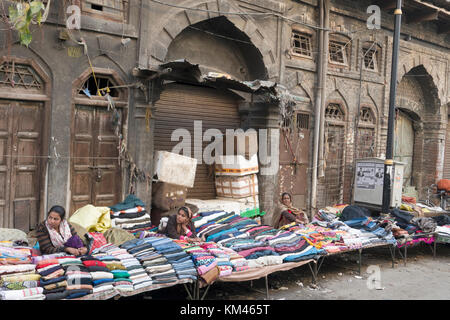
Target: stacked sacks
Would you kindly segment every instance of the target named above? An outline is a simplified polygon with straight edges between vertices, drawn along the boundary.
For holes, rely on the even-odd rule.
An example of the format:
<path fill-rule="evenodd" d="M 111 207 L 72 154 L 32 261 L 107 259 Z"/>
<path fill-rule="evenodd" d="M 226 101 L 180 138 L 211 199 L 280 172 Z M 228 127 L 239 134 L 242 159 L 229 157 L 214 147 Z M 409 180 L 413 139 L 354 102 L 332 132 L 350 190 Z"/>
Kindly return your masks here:
<path fill-rule="evenodd" d="M 139 199 L 133 195 L 128 195 L 123 202 L 110 207 L 111 221 L 112 227 L 120 228 L 126 230 L 131 233 L 136 233 L 140 231 L 144 231 L 152 229 L 151 219 L 145 208 L 145 204 Z"/>
<path fill-rule="evenodd" d="M 36 266 L 32 263 L 31 248 L 23 247 L 13 247 L 13 242 L 2 241 L 0 248 L 0 300 L 41 300 L 45 299 L 42 288 L 39 281 L 41 277 L 40 275 L 36 273 Z"/>

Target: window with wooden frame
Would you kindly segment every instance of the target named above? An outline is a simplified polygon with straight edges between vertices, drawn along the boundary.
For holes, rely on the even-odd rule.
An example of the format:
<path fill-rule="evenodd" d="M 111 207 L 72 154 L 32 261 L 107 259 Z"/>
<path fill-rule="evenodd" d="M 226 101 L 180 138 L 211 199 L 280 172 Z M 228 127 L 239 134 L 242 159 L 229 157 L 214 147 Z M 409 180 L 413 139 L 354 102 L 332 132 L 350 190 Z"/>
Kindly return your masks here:
<path fill-rule="evenodd" d="M 379 46 L 375 44 L 368 44 L 362 47 L 362 49 L 363 69 L 377 72 L 379 71 L 378 67 L 379 57 L 381 50 Z"/>
<path fill-rule="evenodd" d="M 119 22 L 126 22 L 128 18 L 127 14 L 129 5 L 129 0 L 82 0 L 82 13 L 98 18 L 106 19 Z"/>
<path fill-rule="evenodd" d="M 312 47 L 311 45 L 312 41 L 312 37 L 310 34 L 298 31 L 299 30 L 292 29 L 291 40 L 291 50 L 294 55 L 296 55 L 308 57 L 312 57 Z"/>
<path fill-rule="evenodd" d="M 335 64 L 344 65 L 348 65 L 347 48 L 346 44 L 341 42 L 330 40 L 329 45 L 329 62 Z"/>

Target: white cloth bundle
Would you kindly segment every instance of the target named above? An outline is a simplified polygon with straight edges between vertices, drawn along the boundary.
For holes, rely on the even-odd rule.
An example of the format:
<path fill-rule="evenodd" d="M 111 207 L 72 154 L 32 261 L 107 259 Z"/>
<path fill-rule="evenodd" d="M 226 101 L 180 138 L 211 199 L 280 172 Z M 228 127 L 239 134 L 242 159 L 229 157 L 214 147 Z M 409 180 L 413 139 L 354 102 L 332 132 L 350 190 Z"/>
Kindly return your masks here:
<path fill-rule="evenodd" d="M 24 300 L 27 298 L 31 299 L 30 298 L 34 296 L 38 296 L 43 294 L 44 288 L 40 287 L 34 287 L 36 288 L 31 288 L 20 290 L 13 290 L 1 291 L 0 294 L 1 298 L 2 296 L 2 300 Z"/>
<path fill-rule="evenodd" d="M 0 275 L 7 274 L 22 272 L 33 271 L 35 271 L 36 265 L 32 264 L 22 264 L 20 265 L 0 265 Z"/>

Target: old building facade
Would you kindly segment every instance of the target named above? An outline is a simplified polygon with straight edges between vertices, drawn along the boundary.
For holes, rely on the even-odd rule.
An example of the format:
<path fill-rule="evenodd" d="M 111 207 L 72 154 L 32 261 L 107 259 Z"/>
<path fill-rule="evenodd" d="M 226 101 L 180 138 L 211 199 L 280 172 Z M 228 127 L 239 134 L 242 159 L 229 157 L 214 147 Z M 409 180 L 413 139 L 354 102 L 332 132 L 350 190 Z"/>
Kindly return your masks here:
<path fill-rule="evenodd" d="M 2 156 L 0 166 L 0 207 L 1 225 L 5 227 L 31 228 L 53 204 L 65 204 L 71 214 L 83 204 L 110 205 L 133 191 L 150 206 L 152 161 L 155 150 L 171 150 L 178 141 L 172 141 L 172 132 L 179 127 L 201 136 L 209 129 L 268 129 L 272 133 L 279 133 L 279 171 L 268 175 L 259 174 L 260 205 L 269 219 L 281 191 L 293 193 L 295 205 L 311 211 L 326 205 L 352 201 L 353 166 L 357 158 L 383 156 L 385 151 L 393 34 L 392 1 L 379 1 L 381 12 L 381 29 L 367 28 L 369 1 L 334 0 L 330 2 L 322 20 L 320 0 L 287 1 L 273 0 L 157 0 L 104 1 L 80 1 L 70 2 L 81 7 L 81 30 L 66 30 L 67 3 L 55 2 L 44 25 L 36 31 L 29 49 L 11 41 L 9 32 L 1 32 L 0 53 L 1 71 L 0 84 Z M 406 163 L 405 192 L 423 197 L 426 187 L 450 173 L 446 142 L 450 88 L 450 65 L 449 6 L 446 2 L 405 0 L 399 68 L 396 126 L 395 158 Z M 199 198 L 214 198 L 214 176 L 211 164 L 203 163 L 198 166 L 195 186 L 188 196 Z M 270 97 L 272 83 L 287 92 L 287 96 Z M 191 148 L 192 156 L 204 149 L 208 143 L 204 141 Z M 34 162 L 14 163 L 14 159 L 33 159 Z M 320 42 L 324 36 L 327 44 L 321 51 Z M 116 161 L 120 151 L 126 160 Z M 323 81 L 319 80 L 320 70 L 325 73 Z M 327 61 L 320 66 L 321 54 Z M 320 106 L 322 118 L 316 118 Z M 107 87 L 112 101 L 106 97 Z M 193 121 L 201 121 L 201 129 Z M 104 89 L 97 96 L 95 90 Z"/>

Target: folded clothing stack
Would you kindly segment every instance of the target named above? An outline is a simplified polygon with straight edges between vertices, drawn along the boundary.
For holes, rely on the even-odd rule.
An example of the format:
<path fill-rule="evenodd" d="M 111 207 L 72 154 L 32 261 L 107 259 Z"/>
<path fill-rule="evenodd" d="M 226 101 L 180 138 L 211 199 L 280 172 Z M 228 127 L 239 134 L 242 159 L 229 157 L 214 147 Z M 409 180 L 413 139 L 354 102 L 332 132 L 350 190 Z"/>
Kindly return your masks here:
<path fill-rule="evenodd" d="M 131 240 L 121 245 L 121 248 L 125 249 L 136 259 L 137 259 L 144 268 L 153 285 L 177 282 L 178 279 L 175 272 L 175 271 L 164 254 L 174 252 L 180 250 L 179 245 L 177 249 L 171 238 L 164 237 L 149 237 L 147 238 Z"/>
<path fill-rule="evenodd" d="M 112 226 L 126 230 L 131 233 L 135 233 L 152 229 L 151 219 L 145 208 L 145 203 L 135 196 L 129 194 L 123 202 L 110 207 L 111 213 L 111 222 Z"/>
<path fill-rule="evenodd" d="M 114 260 L 107 258 L 107 262 L 114 279 L 114 287 L 119 290 L 124 291 L 133 291 L 151 285 L 151 280 L 138 260 L 125 249 L 119 247 L 113 244 L 108 244 L 99 250 L 114 258 Z"/>
<path fill-rule="evenodd" d="M 100 269 L 94 268 L 98 271 L 90 271 L 91 279 L 92 277 L 93 293 L 101 292 L 108 290 L 114 290 L 113 282 L 114 284 L 114 275 L 110 272 L 111 268 L 108 265 L 108 263 L 113 263 L 120 260 L 112 256 L 105 253 L 97 253 L 92 255 L 93 258 L 101 262 L 100 266 L 105 265 L 105 268 Z"/>
<path fill-rule="evenodd" d="M 40 285 L 43 289 L 43 293 L 46 300 L 61 299 L 65 297 L 65 295 L 60 294 L 66 291 L 67 285 L 67 281 L 64 270 L 58 258 L 59 257 L 49 257 L 39 261 L 36 266 L 37 271 L 41 277 L 40 280 Z"/>
<path fill-rule="evenodd" d="M 43 289 L 40 285 L 40 281 L 41 276 L 36 271 L 36 265 L 32 263 L 31 248 L 25 247 L 8 247 L 0 246 L 0 300 L 42 300 L 46 298 L 43 294 Z"/>
<path fill-rule="evenodd" d="M 205 249 L 215 257 L 216 257 L 217 265 L 219 269 L 219 277 L 221 277 L 226 276 L 231 274 L 233 270 L 233 264 L 231 263 L 230 254 L 226 251 L 218 247 L 218 245 L 214 243 L 206 243 L 200 246 Z"/>

